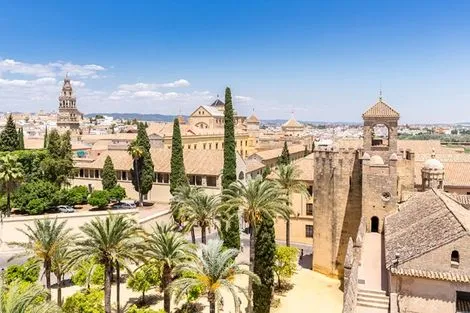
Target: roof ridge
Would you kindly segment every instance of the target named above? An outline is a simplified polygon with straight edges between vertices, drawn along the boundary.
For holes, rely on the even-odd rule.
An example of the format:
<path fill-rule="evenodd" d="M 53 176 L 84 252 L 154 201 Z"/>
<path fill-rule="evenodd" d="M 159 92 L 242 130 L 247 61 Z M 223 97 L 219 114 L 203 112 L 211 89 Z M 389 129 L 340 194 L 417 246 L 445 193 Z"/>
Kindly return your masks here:
<path fill-rule="evenodd" d="M 392 108 L 391 106 L 381 99 L 379 99 L 379 101 L 374 104 L 367 109 L 362 115 L 364 117 L 369 117 L 367 116 L 374 117 L 372 116 L 383 117 L 383 116 L 390 117 L 398 117 L 400 116 L 399 112 Z M 392 115 L 390 112 L 384 112 L 384 108 L 380 108 L 382 107 L 380 106 L 385 107 L 385 111 L 387 110 L 391 111 Z M 381 111 L 378 109 L 382 109 Z M 374 112 L 374 110 L 376 111 L 378 112 Z"/>
<path fill-rule="evenodd" d="M 455 213 L 453 209 L 449 207 L 448 203 L 443 199 L 444 197 L 449 200 L 453 202 L 464 210 L 469 211 L 464 207 L 457 201 L 454 198 L 450 197 L 434 188 L 432 188 L 433 192 L 439 197 L 446 207 L 454 217 L 459 223 L 466 232 L 470 232 L 470 228 L 463 224 L 461 220 Z"/>

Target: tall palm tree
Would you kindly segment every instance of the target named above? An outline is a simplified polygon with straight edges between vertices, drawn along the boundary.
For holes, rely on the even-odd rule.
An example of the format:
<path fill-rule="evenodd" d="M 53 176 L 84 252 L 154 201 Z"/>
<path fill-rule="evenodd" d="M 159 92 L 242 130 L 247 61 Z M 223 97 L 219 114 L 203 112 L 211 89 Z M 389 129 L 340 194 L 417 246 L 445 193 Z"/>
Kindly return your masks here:
<path fill-rule="evenodd" d="M 0 297 L 0 313 L 57 313 L 61 312 L 60 308 L 53 303 L 42 299 L 48 298 L 49 293 L 39 284 L 33 284 L 25 288 L 18 282 L 14 282 L 7 287 L 6 293 L 2 293 L 2 297 Z"/>
<path fill-rule="evenodd" d="M 143 204 L 143 196 L 141 190 L 139 173 L 140 169 L 139 163 L 141 158 L 142 158 L 144 151 L 142 147 L 138 146 L 137 146 L 134 142 L 129 145 L 128 149 L 128 153 L 130 154 L 133 159 L 134 173 L 135 171 L 136 177 L 137 187 L 139 195 L 139 205 L 142 206 Z"/>
<path fill-rule="evenodd" d="M 256 230 L 261 221 L 261 217 L 264 216 L 273 220 L 278 216 L 286 218 L 290 215 L 291 211 L 287 203 L 287 198 L 285 193 L 276 182 L 263 179 L 260 175 L 244 184 L 238 181 L 231 184 L 229 188 L 225 191 L 223 196 L 225 201 L 223 207 L 234 208 L 239 208 L 245 220 L 250 226 L 250 272 L 254 269 L 255 246 Z M 252 313 L 252 280 L 250 278 L 248 288 L 248 312 Z"/>
<path fill-rule="evenodd" d="M 62 286 L 65 275 L 71 271 L 74 264 L 73 254 L 70 245 L 61 245 L 55 252 L 52 258 L 52 264 L 51 268 L 56 278 L 57 282 L 57 302 L 58 306 L 62 307 Z"/>
<path fill-rule="evenodd" d="M 23 242 L 11 242 L 10 245 L 17 246 L 22 248 L 26 251 L 12 257 L 11 259 L 18 258 L 24 256 L 31 256 L 43 263 L 44 272 L 46 280 L 46 287 L 50 294 L 51 286 L 51 280 L 52 262 L 54 257 L 61 248 L 65 245 L 71 244 L 70 228 L 66 228 L 66 220 L 58 223 L 57 219 L 52 220 L 48 219 L 42 220 L 35 220 L 33 226 L 29 225 L 26 225 L 26 230 L 20 229 L 19 231 L 25 235 L 29 240 L 27 243 Z"/>
<path fill-rule="evenodd" d="M 233 261 L 238 254 L 238 250 L 234 249 L 225 249 L 221 240 L 209 240 L 208 244 L 200 245 L 195 259 L 190 260 L 177 266 L 176 273 L 188 273 L 191 275 L 181 276 L 170 284 L 170 290 L 175 293 L 175 301 L 178 302 L 194 287 L 202 287 L 201 294 L 206 296 L 208 300 L 210 309 L 210 313 L 216 313 L 216 303 L 220 302 L 223 296 L 222 292 L 225 290 L 232 296 L 234 302 L 235 310 L 238 313 L 240 308 L 240 303 L 238 295 L 239 292 L 247 296 L 245 289 L 238 286 L 234 283 L 236 275 L 247 275 L 259 284 L 259 277 L 252 272 L 243 268 L 244 263 L 237 263 Z"/>
<path fill-rule="evenodd" d="M 277 182 L 286 193 L 288 202 L 287 205 L 291 206 L 291 198 L 292 194 L 297 193 L 303 196 L 308 196 L 308 192 L 307 187 L 304 182 L 300 180 L 301 171 L 293 164 L 280 165 L 276 174 L 277 178 L 276 179 Z M 290 214 L 286 220 L 286 246 L 290 246 Z"/>
<path fill-rule="evenodd" d="M 10 154 L 0 157 L 0 190 L 6 193 L 7 199 L 6 216 L 10 216 L 11 210 L 11 193 L 18 187 L 19 183 L 23 180 L 24 176 L 21 163 L 19 163 L 17 157 Z"/>
<path fill-rule="evenodd" d="M 201 228 L 201 239 L 202 243 L 207 244 L 207 239 L 206 232 L 207 228 L 214 227 L 218 230 L 219 226 L 218 221 L 220 221 L 221 217 L 220 196 L 216 195 L 209 195 L 205 192 L 201 192 L 193 195 L 189 200 L 186 205 L 185 209 L 185 213 L 188 223 L 185 227 L 191 228 L 190 229 L 197 225 Z"/>
<path fill-rule="evenodd" d="M 171 200 L 171 205 L 172 215 L 175 221 L 182 222 L 187 221 L 186 209 L 189 201 L 193 198 L 195 194 L 202 192 L 200 188 L 191 186 L 188 184 L 183 184 L 176 189 L 173 197 Z M 193 244 L 197 243 L 196 242 L 194 226 L 189 229 L 191 233 L 191 239 Z M 186 231 L 188 228 L 186 226 Z"/>
<path fill-rule="evenodd" d="M 173 278 L 173 271 L 175 267 L 184 262 L 193 254 L 190 244 L 186 240 L 181 233 L 176 232 L 173 225 L 157 223 L 153 229 L 152 233 L 147 237 L 145 244 L 146 247 L 145 256 L 152 261 L 157 261 L 163 263 L 162 288 L 164 291 L 164 306 L 165 312 L 170 313 L 171 305 L 171 293 L 168 287 Z"/>
<path fill-rule="evenodd" d="M 105 313 L 111 313 L 111 281 L 114 267 L 117 262 L 125 267 L 128 261 L 136 263 L 141 259 L 141 244 L 140 229 L 137 224 L 136 221 L 123 215 L 110 214 L 106 218 L 102 219 L 96 218 L 80 227 L 80 230 L 84 233 L 84 238 L 78 241 L 74 249 L 74 258 L 78 261 L 94 257 L 105 267 L 105 280 L 104 284 L 105 302 Z"/>

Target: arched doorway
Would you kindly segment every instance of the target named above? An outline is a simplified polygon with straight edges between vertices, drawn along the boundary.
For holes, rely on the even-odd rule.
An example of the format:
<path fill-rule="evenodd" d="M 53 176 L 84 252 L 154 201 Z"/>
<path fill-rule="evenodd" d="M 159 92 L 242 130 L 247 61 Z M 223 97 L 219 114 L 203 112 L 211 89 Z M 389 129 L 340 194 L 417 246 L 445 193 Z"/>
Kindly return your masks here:
<path fill-rule="evenodd" d="M 379 232 L 379 218 L 377 216 L 373 216 L 371 219 L 371 232 Z"/>

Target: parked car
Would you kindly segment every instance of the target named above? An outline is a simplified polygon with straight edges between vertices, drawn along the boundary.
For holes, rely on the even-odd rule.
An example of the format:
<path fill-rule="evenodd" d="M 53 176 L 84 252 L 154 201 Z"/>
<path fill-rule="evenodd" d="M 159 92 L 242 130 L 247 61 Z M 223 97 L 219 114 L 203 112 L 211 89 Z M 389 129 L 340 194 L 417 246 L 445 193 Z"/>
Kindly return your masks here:
<path fill-rule="evenodd" d="M 74 213 L 75 211 L 76 210 L 72 207 L 67 205 L 60 205 L 56 207 L 59 212 L 62 213 Z"/>
<path fill-rule="evenodd" d="M 125 202 L 120 202 L 112 205 L 112 209 L 131 209 L 136 208 L 136 207 L 135 203 Z"/>

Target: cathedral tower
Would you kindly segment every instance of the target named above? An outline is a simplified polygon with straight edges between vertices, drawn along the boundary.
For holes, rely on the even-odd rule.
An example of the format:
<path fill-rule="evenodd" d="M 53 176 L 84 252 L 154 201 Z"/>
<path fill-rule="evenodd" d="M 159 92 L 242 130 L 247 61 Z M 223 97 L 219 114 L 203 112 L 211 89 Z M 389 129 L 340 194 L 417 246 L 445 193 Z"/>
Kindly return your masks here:
<path fill-rule="evenodd" d="M 64 79 L 64 83 L 62 89 L 61 94 L 59 97 L 59 108 L 57 118 L 57 125 L 60 130 L 64 130 L 79 131 L 80 121 L 83 117 L 82 113 L 77 110 L 76 103 L 76 98 L 73 94 L 73 91 L 70 80 L 67 75 Z"/>
<path fill-rule="evenodd" d="M 378 102 L 370 108 L 362 115 L 364 123 L 363 130 L 362 179 L 362 214 L 366 221 L 366 229 L 370 232 L 382 232 L 384 217 L 390 212 L 396 209 L 398 198 L 398 193 L 397 186 L 398 182 L 397 175 L 397 133 L 398 121 L 400 116 L 398 112 L 385 103 L 380 96 Z"/>

